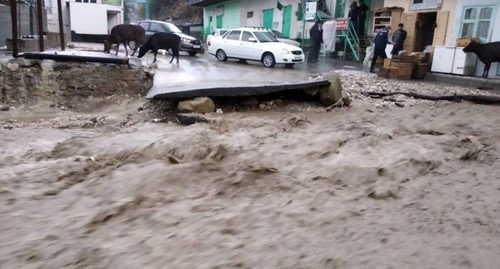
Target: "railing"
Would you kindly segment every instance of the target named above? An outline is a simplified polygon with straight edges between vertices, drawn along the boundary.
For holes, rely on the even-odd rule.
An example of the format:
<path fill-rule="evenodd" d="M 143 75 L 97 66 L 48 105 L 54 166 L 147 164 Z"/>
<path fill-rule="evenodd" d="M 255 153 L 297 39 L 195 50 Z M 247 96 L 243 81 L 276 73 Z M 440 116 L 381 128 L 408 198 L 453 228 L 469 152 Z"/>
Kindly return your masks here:
<path fill-rule="evenodd" d="M 351 22 L 346 19 L 339 19 L 337 27 L 337 37 L 343 39 L 344 43 L 344 47 L 342 59 L 343 57 L 344 61 L 346 57 L 346 53 L 349 48 L 355 60 L 358 61 L 360 60 L 360 40 L 356 30 Z"/>

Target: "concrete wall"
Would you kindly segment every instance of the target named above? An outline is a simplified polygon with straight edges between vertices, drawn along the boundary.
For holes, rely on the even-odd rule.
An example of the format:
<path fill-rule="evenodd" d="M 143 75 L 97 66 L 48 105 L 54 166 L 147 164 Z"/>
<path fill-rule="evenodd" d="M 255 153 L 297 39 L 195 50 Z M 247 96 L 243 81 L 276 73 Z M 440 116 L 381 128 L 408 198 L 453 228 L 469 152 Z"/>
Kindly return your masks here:
<path fill-rule="evenodd" d="M 6 39 L 8 38 L 12 38 L 12 27 L 11 22 L 10 7 L 6 5 L 0 5 L 0 25 L 2 25 L 2 27 L 0 27 L 0 46 L 5 46 L 6 44 Z"/>
<path fill-rule="evenodd" d="M 30 60 L 19 58 L 14 62 L 0 62 L 0 104 L 33 104 L 41 101 L 50 102 L 57 107 L 62 106 L 76 110 L 83 109 L 82 100 L 89 101 L 88 97 L 100 101 L 107 96 L 128 94 L 133 95 L 140 94 L 145 95 L 152 85 L 152 78 L 145 73 L 142 69 L 123 65 L 88 63 L 57 62 L 50 60 Z"/>

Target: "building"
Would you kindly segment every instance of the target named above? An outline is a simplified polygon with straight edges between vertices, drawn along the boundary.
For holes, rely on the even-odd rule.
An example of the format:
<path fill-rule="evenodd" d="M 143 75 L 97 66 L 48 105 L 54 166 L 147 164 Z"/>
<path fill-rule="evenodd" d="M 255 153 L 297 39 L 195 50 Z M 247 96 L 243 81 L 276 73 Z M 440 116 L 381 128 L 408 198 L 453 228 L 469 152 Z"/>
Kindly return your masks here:
<path fill-rule="evenodd" d="M 496 0 L 391 0 L 384 0 L 384 7 L 391 7 L 395 6 L 402 7 L 404 11 L 401 21 L 405 25 L 404 28 L 408 33 L 408 37 L 405 43 L 405 50 L 410 51 L 423 51 L 426 46 L 430 46 L 437 47 L 441 46 L 452 47 L 456 46 L 457 39 L 464 37 L 475 37 L 480 39 L 482 43 L 500 41 L 500 27 L 494 27 L 495 23 L 500 23 L 500 1 Z M 500 78 L 500 68 L 498 62 L 491 65 L 489 76 Z M 478 59 L 475 76 L 481 76 L 484 66 Z"/>
<path fill-rule="evenodd" d="M 124 11 L 124 4 L 122 0 L 70 0 L 66 2 L 66 6 L 69 16 L 69 26 L 71 33 L 71 40 L 74 41 L 102 42 L 104 37 L 108 34 L 113 26 L 124 23 L 123 9 Z M 45 0 L 48 1 L 57 1 L 55 0 Z"/>
<path fill-rule="evenodd" d="M 202 7 L 204 12 L 203 31 L 205 36 L 220 28 L 234 28 L 246 26 L 260 27 L 264 27 L 282 32 L 284 36 L 293 39 L 298 38 L 302 38 L 302 34 L 305 29 L 305 38 L 308 38 L 308 30 L 313 24 L 315 19 L 319 17 L 323 19 L 331 18 L 327 13 L 334 14 L 330 11 L 334 6 L 332 1 L 319 1 L 315 4 L 318 8 L 314 11 L 304 13 L 304 7 L 308 7 L 308 1 L 298 0 L 191 0 L 191 5 L 194 6 Z M 329 6 L 328 2 L 332 3 Z"/>

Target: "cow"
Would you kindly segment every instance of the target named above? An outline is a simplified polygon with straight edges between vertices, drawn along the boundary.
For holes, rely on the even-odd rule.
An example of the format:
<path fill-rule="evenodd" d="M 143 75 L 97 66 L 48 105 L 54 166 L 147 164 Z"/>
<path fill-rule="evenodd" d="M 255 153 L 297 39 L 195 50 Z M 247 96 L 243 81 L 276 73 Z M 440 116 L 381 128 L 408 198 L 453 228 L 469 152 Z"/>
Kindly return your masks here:
<path fill-rule="evenodd" d="M 131 41 L 135 41 L 135 47 L 133 51 L 132 56 L 134 55 L 137 49 L 142 43 L 144 39 L 145 34 L 145 30 L 141 26 L 129 24 L 121 24 L 113 27 L 109 36 L 105 39 L 104 44 L 104 51 L 109 53 L 113 44 L 117 44 L 116 53 L 117 56 L 120 44 L 123 43 L 126 52 L 126 56 L 128 56 L 127 43 Z"/>
<path fill-rule="evenodd" d="M 181 39 L 178 35 L 170 33 L 159 32 L 151 36 L 140 48 L 138 58 L 143 57 L 147 52 L 151 50 L 154 54 L 154 59 L 153 63 L 157 62 L 156 61 L 157 53 L 159 49 L 172 50 L 172 57 L 170 61 L 171 64 L 175 56 L 177 60 L 177 64 L 179 64 L 179 48 Z"/>
<path fill-rule="evenodd" d="M 476 54 L 478 57 L 485 65 L 482 77 L 487 79 L 489 71 L 492 62 L 500 62 L 500 42 L 494 42 L 483 44 L 478 43 L 473 41 L 467 45 L 463 50 L 463 52 L 467 53 L 471 52 Z"/>

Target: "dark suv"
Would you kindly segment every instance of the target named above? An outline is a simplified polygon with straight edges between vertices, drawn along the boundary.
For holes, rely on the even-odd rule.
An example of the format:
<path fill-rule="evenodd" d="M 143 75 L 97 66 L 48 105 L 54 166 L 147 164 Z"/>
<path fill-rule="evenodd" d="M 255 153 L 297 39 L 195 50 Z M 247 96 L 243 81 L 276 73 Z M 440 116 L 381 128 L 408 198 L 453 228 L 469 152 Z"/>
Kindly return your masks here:
<path fill-rule="evenodd" d="M 151 20 L 143 20 L 135 23 L 140 26 L 146 30 L 145 38 L 144 43 L 154 34 L 160 32 L 173 33 L 178 35 L 181 39 L 180 51 L 184 51 L 189 53 L 189 55 L 193 56 L 202 51 L 201 41 L 191 36 L 184 34 L 178 27 L 171 23 L 167 22 Z M 135 44 L 129 43 L 129 47 L 134 48 Z"/>

